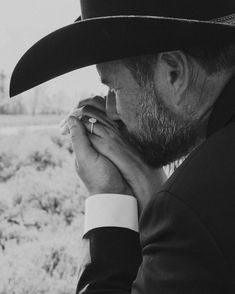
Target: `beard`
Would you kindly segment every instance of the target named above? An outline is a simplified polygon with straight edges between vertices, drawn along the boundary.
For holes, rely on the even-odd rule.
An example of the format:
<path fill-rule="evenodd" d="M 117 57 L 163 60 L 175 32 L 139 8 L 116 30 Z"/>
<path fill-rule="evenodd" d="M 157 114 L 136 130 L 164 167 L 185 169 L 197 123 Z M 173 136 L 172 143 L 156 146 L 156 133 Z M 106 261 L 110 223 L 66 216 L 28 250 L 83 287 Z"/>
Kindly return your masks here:
<path fill-rule="evenodd" d="M 121 121 L 118 122 L 119 129 L 127 143 L 131 145 L 137 151 L 144 162 L 151 167 L 158 168 L 174 162 L 189 154 L 192 149 L 196 146 L 200 138 L 199 137 L 200 122 L 195 119 L 184 118 L 183 116 L 172 111 L 164 102 L 160 95 L 154 87 L 153 83 L 145 86 L 143 93 L 138 99 L 138 103 L 137 107 L 138 111 L 137 118 L 137 123 L 135 129 L 129 130 L 127 126 Z"/>

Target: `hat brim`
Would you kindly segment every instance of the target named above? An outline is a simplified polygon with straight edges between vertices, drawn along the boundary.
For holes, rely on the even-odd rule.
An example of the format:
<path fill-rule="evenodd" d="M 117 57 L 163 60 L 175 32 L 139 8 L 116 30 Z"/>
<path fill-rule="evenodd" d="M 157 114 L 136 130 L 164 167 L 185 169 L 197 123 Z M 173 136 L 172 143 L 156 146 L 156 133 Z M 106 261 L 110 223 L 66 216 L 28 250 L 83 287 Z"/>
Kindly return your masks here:
<path fill-rule="evenodd" d="M 144 16 L 117 16 L 113 17 L 102 17 L 76 22 L 60 29 L 48 35 L 39 41 L 34 45 L 25 53 L 16 66 L 12 74 L 10 85 L 10 97 L 14 96 L 32 88 L 51 79 L 79 68 L 91 65 L 132 56 L 162 52 L 171 50 L 182 49 L 194 46 L 201 46 L 205 44 L 215 45 L 219 42 L 223 42 L 229 40 L 235 40 L 235 26 L 231 25 L 208 22 L 204 21 L 186 20 L 171 18 Z"/>

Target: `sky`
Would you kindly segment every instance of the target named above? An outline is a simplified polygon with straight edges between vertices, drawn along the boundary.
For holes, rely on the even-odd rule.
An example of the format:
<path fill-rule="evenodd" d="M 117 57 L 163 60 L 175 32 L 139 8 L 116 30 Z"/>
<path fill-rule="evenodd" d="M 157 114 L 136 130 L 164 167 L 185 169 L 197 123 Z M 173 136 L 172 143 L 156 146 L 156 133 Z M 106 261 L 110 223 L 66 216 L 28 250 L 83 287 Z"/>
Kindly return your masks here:
<path fill-rule="evenodd" d="M 25 51 L 30 48 L 33 44 L 46 35 L 57 29 L 73 22 L 80 14 L 80 9 L 79 0 L 0 0 L 0 71 L 3 70 L 10 76 L 16 64 Z M 82 69 L 81 69 L 62 76 L 46 83 L 46 85 L 52 92 L 62 89 L 71 93 L 84 92 L 98 92 L 105 91 L 105 87 L 100 84 L 99 79 L 94 66 Z"/>

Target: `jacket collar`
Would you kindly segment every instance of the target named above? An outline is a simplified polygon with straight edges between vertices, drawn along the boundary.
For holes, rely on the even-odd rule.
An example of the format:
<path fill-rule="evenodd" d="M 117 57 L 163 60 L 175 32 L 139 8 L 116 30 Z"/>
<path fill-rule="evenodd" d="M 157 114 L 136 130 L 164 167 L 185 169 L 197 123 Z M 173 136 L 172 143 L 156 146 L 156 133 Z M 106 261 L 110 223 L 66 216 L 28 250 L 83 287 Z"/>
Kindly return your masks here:
<path fill-rule="evenodd" d="M 223 90 L 221 94 L 217 100 L 214 107 L 209 119 L 207 130 L 207 137 L 209 137 L 220 129 L 224 127 L 230 123 L 235 121 L 235 75 L 234 75 L 227 84 Z"/>

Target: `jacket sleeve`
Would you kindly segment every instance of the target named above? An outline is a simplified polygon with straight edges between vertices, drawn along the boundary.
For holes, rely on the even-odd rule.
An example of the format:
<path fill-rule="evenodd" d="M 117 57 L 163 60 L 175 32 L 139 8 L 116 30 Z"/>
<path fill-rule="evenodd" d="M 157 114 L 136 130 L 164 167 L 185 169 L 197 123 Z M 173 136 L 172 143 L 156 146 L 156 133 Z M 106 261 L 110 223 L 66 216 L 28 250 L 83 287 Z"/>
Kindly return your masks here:
<path fill-rule="evenodd" d="M 112 294 L 124 294 L 131 293 L 131 288 L 142 260 L 142 258 L 139 237 L 139 233 L 130 229 L 114 227 L 102 227 L 93 229 L 84 236 L 86 243 L 89 247 L 88 249 L 90 253 L 87 264 L 85 264 L 84 269 L 81 274 L 79 280 L 76 293 L 90 293 L 103 294 L 107 293 Z"/>
<path fill-rule="evenodd" d="M 230 293 L 226 281 L 226 265 L 223 257 L 212 235 L 192 210 L 182 201 L 166 192 L 162 192 L 148 205 L 142 215 L 140 223 L 140 243 L 137 233 L 128 229 L 116 228 L 101 228 L 90 231 L 85 237 L 89 239 L 90 245 L 91 262 L 85 267 L 78 284 L 77 293 L 112 294 L 177 294 L 191 294 Z"/>

